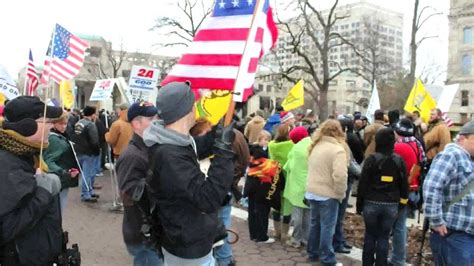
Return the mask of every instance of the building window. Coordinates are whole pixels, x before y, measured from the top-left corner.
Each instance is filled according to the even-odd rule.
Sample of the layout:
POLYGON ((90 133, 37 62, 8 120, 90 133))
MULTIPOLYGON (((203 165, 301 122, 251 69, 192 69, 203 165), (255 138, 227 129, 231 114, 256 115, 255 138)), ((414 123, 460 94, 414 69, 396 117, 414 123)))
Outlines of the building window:
POLYGON ((271 85, 266 85, 266 90, 267 92, 271 92, 271 85))
POLYGON ((464 36, 463 40, 464 44, 472 44, 472 28, 470 27, 465 27, 463 30, 464 36))
POLYGON ((263 84, 258 84, 258 91, 257 89, 258 92, 263 91, 263 86, 264 88, 263 84))
POLYGON ((469 91, 465 90, 462 90, 461 93, 461 106, 469 106, 469 91))
POLYGON ((470 74, 471 66, 471 56, 467 54, 465 54, 462 58, 462 71, 464 75, 466 75, 470 74))

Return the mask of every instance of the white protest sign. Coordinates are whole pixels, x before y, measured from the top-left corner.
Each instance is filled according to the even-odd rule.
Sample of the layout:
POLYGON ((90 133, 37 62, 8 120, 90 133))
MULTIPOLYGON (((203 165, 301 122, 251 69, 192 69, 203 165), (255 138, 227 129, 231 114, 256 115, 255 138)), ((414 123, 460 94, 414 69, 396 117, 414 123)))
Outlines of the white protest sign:
POLYGON ((10 100, 20 96, 20 94, 17 88, 15 83, 4 67, 0 64, 0 93, 8 99, 10 100))
POLYGON ((129 90, 152 91, 156 88, 159 75, 159 70, 157 69, 147 67, 137 66, 133 66, 131 72, 129 83, 129 90))
POLYGON ((110 98, 113 91, 113 89, 115 81, 114 79, 106 79, 102 80, 97 80, 95 84, 94 88, 90 97, 90 101, 104 101, 110 98))

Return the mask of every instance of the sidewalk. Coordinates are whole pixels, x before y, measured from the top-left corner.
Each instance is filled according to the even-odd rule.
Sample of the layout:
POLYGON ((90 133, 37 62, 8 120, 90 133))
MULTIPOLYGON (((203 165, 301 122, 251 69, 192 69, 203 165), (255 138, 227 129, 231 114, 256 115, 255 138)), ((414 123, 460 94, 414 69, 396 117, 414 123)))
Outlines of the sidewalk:
MULTIPOLYGON (((283 245, 279 241, 272 244, 258 244, 253 241, 251 241, 249 237, 247 221, 245 219, 246 212, 237 208, 233 207, 232 216, 232 229, 236 231, 239 235, 239 240, 233 247, 234 256, 237 262, 237 265, 283 265, 319 265, 319 263, 311 264, 306 262, 307 255, 305 249, 297 249, 283 245)), ((337 254, 337 260, 345 266, 354 266, 362 265, 361 262, 339 254, 337 254)))

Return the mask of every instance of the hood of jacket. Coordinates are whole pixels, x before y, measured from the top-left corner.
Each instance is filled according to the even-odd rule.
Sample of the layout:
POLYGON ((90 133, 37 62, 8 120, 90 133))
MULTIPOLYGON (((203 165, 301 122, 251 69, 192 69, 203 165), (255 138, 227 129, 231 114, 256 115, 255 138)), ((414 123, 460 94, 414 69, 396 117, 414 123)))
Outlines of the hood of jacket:
POLYGON ((156 144, 167 144, 179 146, 187 146, 192 145, 192 141, 191 136, 187 136, 173 130, 165 128, 165 124, 162 120, 158 120, 152 122, 150 126, 145 130, 143 136, 143 140, 146 146, 150 147, 156 144))

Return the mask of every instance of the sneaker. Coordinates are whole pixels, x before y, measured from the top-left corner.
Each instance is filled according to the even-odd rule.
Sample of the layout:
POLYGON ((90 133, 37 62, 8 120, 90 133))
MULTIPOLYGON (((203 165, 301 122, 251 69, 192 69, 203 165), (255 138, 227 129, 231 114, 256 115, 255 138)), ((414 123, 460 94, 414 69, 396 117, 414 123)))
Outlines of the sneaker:
POLYGON ((99 172, 101 173, 97 173, 96 176, 97 177, 103 177, 104 176, 103 172, 99 172))
POLYGON ((301 242, 293 241, 294 240, 289 240, 286 242, 286 246, 287 245, 291 247, 296 248, 296 249, 301 248, 302 245, 301 242))
POLYGON ((265 241, 257 241, 258 244, 271 244, 275 242, 275 239, 273 238, 269 238, 265 241))
POLYGON ((98 194, 92 194, 91 196, 92 198, 96 198, 96 199, 100 198, 100 195, 98 194))
POLYGON ((94 203, 98 202, 97 198, 90 197, 92 198, 85 198, 80 200, 87 203, 94 203))

